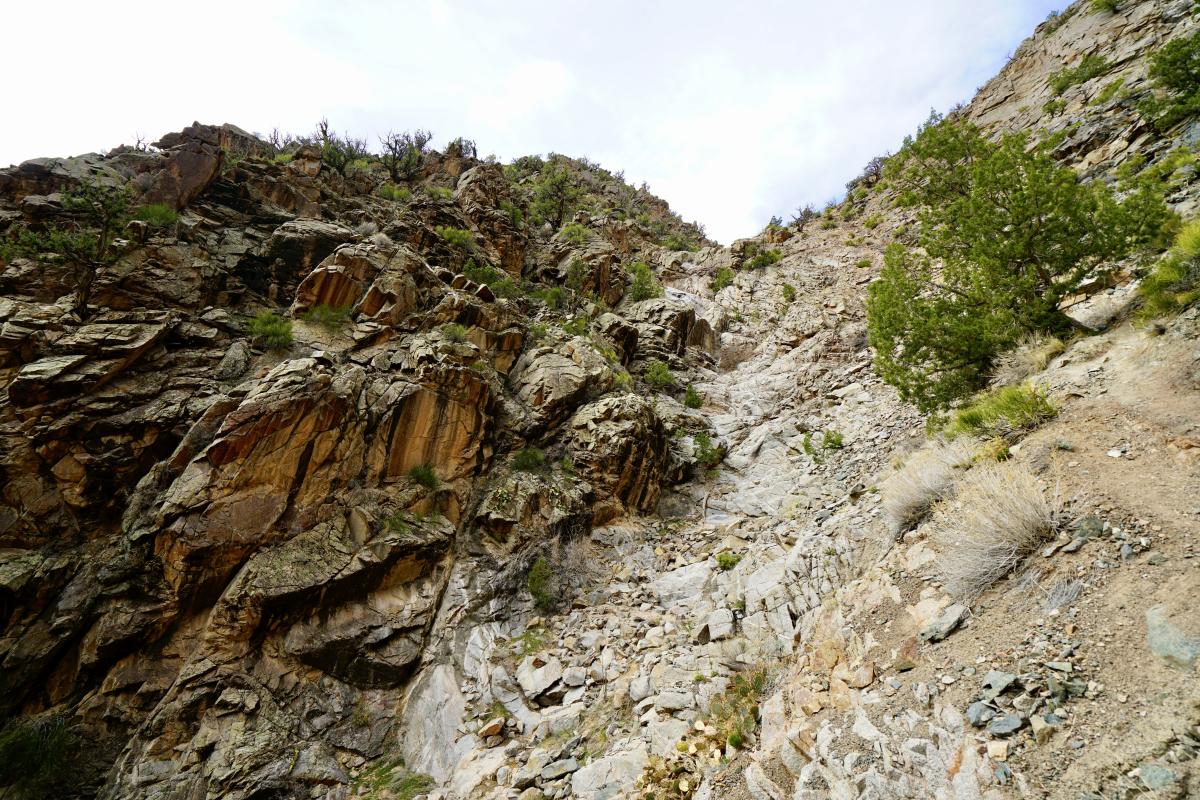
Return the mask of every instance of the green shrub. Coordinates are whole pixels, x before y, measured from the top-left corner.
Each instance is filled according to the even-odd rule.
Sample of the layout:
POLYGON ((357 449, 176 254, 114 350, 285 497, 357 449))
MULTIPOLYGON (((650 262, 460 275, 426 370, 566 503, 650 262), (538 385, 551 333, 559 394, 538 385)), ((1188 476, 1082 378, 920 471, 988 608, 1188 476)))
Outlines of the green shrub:
POLYGON ((398 202, 406 202, 411 199, 412 193, 410 189, 406 187, 393 184, 385 184, 380 186, 376 193, 382 198, 398 202))
POLYGON ((512 466, 515 470, 522 471, 534 471, 542 469, 546 463, 546 458, 544 452, 537 448, 531 447, 527 447, 515 452, 512 458, 512 466))
POLYGON ((1159 261, 1149 275, 1144 278, 1139 286, 1142 304, 1139 315, 1143 320, 1180 311, 1200 300, 1200 219, 1194 219, 1181 229, 1171 251, 1159 261))
POLYGON ((428 489, 437 489, 440 484, 439 479, 431 464, 425 463, 414 465, 408 472, 408 477, 416 483, 428 489))
POLYGON ((414 131, 401 133, 389 132, 379 139, 381 147, 381 161, 393 183, 411 182, 418 177, 424 160, 424 150, 433 137, 430 131, 418 129, 414 131))
POLYGON ((1058 98, 1047 101, 1048 102, 1044 103, 1042 109, 1044 113, 1050 116, 1056 116, 1066 110, 1066 101, 1058 98))
POLYGON ((844 435, 837 431, 831 430, 823 432, 822 445, 825 450, 840 449, 844 448, 844 435))
POLYGON ((727 551, 723 551, 716 555, 717 566, 723 571, 729 571, 736 567, 743 558, 743 554, 737 554, 727 551))
POLYGON ((1052 74, 1049 79, 1050 86, 1055 95, 1060 95, 1073 86, 1084 83, 1109 71, 1111 66, 1104 57, 1094 54, 1089 54, 1084 56, 1076 67, 1061 70, 1052 74))
POLYGON ((1181 121, 1200 114, 1200 30, 1190 36, 1173 39, 1152 55, 1148 75, 1155 85, 1156 93, 1141 104, 1138 109, 1153 121, 1160 131, 1168 131, 1181 121))
POLYGON ((878 227, 882 222, 882 218, 879 214, 874 214, 863 220, 863 224, 867 229, 872 230, 878 227))
POLYGON ((942 119, 935 115, 901 151, 900 188, 908 203, 923 206, 917 249, 894 244, 887 248, 880 278, 868 287, 868 333, 879 375, 925 412, 946 407, 988 384, 993 360, 1028 333, 1062 333, 1073 324, 1059 306, 1097 265, 1124 257, 1138 247, 1154 242, 1173 218, 1158 188, 1144 183, 1118 202, 1103 181, 1083 183, 1075 172, 1054 160, 1051 141, 1031 146, 1025 134, 1007 134, 993 141, 963 119, 942 119))
POLYGON ((1125 83, 1124 78, 1119 78, 1107 84, 1094 100, 1092 104, 1099 105, 1103 105, 1113 100, 1124 87, 1125 83))
POLYGON ((527 340, 535 344, 541 342, 547 335, 549 330, 547 325, 540 323, 532 323, 528 326, 527 333, 527 340))
POLYGON ((262 342, 269 350, 284 350, 291 346, 293 340, 292 321, 271 311, 262 311, 249 321, 249 332, 253 338, 262 342))
POLYGON ((649 266, 643 262, 636 262, 630 266, 630 272, 632 276, 632 281, 629 292, 632 300, 641 301, 656 298, 662 296, 664 292, 649 266))
POLYGON ((694 439, 696 461, 704 468, 709 469, 717 466, 723 458, 720 448, 716 446, 707 432, 702 431, 695 434, 694 439))
POLYGON ((303 319, 307 322, 318 325, 334 332, 341 330, 349 319, 351 312, 351 306, 335 307, 324 304, 319 304, 303 314, 303 319))
POLYGON ((590 232, 588 228, 578 223, 571 222, 565 225, 560 229, 559 234, 566 242, 577 246, 585 244, 588 240, 590 236, 590 232))
POLYGON ((684 404, 687 408, 698 409, 703 406, 703 397, 695 387, 689 384, 686 388, 684 399, 684 404))
POLYGON ((643 375, 643 380, 652 388, 659 391, 664 391, 674 388, 676 384, 676 378, 666 363, 658 359, 653 359, 648 362, 643 375))
POLYGON ((699 248, 693 238, 683 233, 673 232, 668 234, 659 240, 659 245, 667 249, 675 251, 684 251, 693 252, 699 248))
POLYGON ((429 185, 424 188, 425 193, 432 199, 436 201, 443 202, 452 200, 453 196, 453 191, 448 188, 429 185))
POLYGON ((514 228, 521 229, 524 227, 524 215, 521 209, 511 201, 503 198, 500 202, 500 208, 508 217, 510 222, 514 228))
POLYGON ((784 283, 781 288, 783 300, 787 303, 792 303, 796 297, 796 292, 795 287, 788 283, 784 283))
POLYGON ((720 267, 710 282, 710 289, 715 293, 729 286, 734 282, 735 274, 731 268, 727 267, 720 267))
POLYGON ((470 231, 449 226, 442 226, 440 225, 435 228, 436 233, 444 240, 452 246, 470 249, 474 244, 474 238, 470 231))
POLYGON ((527 575, 527 588, 539 609, 546 612, 550 612, 556 609, 561 602, 561 598, 552 567, 544 556, 539 556, 532 564, 527 575))
POLYGON ((831 215, 827 215, 821 220, 820 229, 829 230, 837 228, 837 220, 831 215))
POLYGON ((767 267, 780 261, 782 257, 781 252, 777 249, 769 249, 756 252, 745 264, 747 269, 753 270, 767 267))
POLYGON ((824 463, 820 453, 813 444, 811 434, 806 432, 802 439, 802 447, 805 453, 812 459, 814 463, 819 464, 824 463))
POLYGON ((529 296, 546 307, 552 309, 561 309, 565 306, 567 297, 566 292, 563 287, 557 286, 538 289, 529 292, 529 296))
POLYGON ((1120 4, 1120 0, 1090 0, 1090 8, 1093 13, 1099 13, 1103 12, 1114 13, 1119 9, 1120 4))
POLYGON ((865 257, 856 261, 855 267, 859 269, 863 269, 871 267, 873 262, 869 257, 865 257))
POLYGON ((539 177, 534 187, 534 197, 531 209, 536 218, 550 223, 553 228, 557 230, 566 218, 577 209, 584 195, 584 189, 578 177, 568 166, 556 160, 548 163, 540 171, 539 177))
POLYGON ((465 341, 469 330, 463 325, 456 323, 446 323, 441 326, 439 330, 444 337, 455 343, 461 343, 465 341))
POLYGON ((969 435, 986 439, 1036 427, 1057 414, 1057 408, 1044 392, 1031 384, 1007 386, 980 394, 969 403, 953 411, 943 430, 951 438, 961 435, 969 435))
POLYGON ((134 214, 134 218, 146 222, 151 228, 164 228, 175 224, 179 218, 176 211, 168 205, 159 203, 141 206, 134 214))
POLYGON ((78 760, 82 753, 82 744, 74 728, 61 716, 48 716, 39 718, 19 718, 10 720, 0 732, 0 797, 16 800, 40 800, 44 798, 73 796, 72 789, 79 777, 78 760))
POLYGON ((580 315, 563 324, 562 328, 565 333, 572 336, 586 336, 589 332, 590 322, 587 316, 580 315))

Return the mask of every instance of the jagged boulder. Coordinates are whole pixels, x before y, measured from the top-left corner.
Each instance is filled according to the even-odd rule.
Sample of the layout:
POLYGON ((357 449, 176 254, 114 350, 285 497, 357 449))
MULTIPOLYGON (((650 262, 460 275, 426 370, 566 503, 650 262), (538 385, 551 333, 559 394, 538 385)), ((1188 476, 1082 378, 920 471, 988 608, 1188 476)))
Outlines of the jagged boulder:
POLYGON ((628 510, 649 511, 655 507, 663 487, 681 478, 681 470, 671 454, 669 436, 647 399, 632 394, 621 394, 605 397, 576 411, 569 423, 569 450, 576 471, 595 488, 597 500, 595 506, 596 524, 600 524, 628 510))
POLYGON ((588 395, 600 394, 611 388, 613 383, 613 372, 604 358, 586 339, 575 337, 568 340, 526 351, 517 361, 509 379, 518 399, 531 411, 530 431, 544 429, 558 424, 588 395))
POLYGON ((638 330, 638 351, 640 357, 657 357, 666 359, 673 355, 682 355, 687 348, 696 319, 695 308, 682 301, 665 297, 638 302, 624 309, 623 313, 638 330))
POLYGON ((561 472, 537 473, 505 471, 492 479, 475 515, 481 549, 499 558, 522 551, 532 543, 559 540, 566 541, 585 534, 591 527, 592 515, 589 503, 593 493, 590 485, 564 476, 561 472))
POLYGON ((511 215, 503 210, 503 206, 517 208, 501 166, 494 164, 480 164, 462 172, 455 190, 455 197, 464 215, 478 235, 478 239, 489 260, 498 265, 508 274, 519 278, 523 272, 527 243, 525 234, 511 215))

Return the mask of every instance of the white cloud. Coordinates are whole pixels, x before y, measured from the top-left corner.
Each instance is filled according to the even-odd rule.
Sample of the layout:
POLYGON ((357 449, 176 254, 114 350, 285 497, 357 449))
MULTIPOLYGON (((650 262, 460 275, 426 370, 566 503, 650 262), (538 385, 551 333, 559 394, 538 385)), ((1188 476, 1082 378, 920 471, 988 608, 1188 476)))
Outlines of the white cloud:
POLYGON ((717 0, 617 0, 564 3, 547 0, 433 0, 396 3, 385 0, 240 2, 212 0, 204 5, 48 0, 10 5, 0 12, 7 36, 7 62, 26 66, 29 74, 8 83, 8 107, 28 110, 27 123, 0 131, 0 163, 108 148, 140 134, 154 137, 197 120, 234 123, 251 130, 308 130, 318 118, 371 140, 388 129, 429 128, 443 141, 463 134, 503 158, 548 151, 588 156, 665 196, 684 217, 707 223, 710 234, 724 241, 756 232, 769 216, 832 198, 869 158, 897 145, 929 112, 968 98, 1059 0, 930 0, 902 5, 885 0, 721 2, 717 0))

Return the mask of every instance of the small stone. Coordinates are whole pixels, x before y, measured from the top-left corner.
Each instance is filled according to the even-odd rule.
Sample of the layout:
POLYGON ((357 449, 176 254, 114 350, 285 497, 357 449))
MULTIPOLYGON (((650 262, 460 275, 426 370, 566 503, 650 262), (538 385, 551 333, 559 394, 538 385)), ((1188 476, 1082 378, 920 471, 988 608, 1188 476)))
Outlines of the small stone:
POLYGON ((982 701, 977 701, 966 708, 966 715, 970 724, 974 727, 981 727, 995 717, 996 713, 992 708, 982 701))
POLYGON ((987 732, 994 736, 1005 736, 1017 732, 1024 724, 1024 719, 1018 715, 1009 714, 994 719, 987 727, 987 732))
POLYGON ((1016 676, 1012 674, 996 670, 991 670, 985 676, 981 688, 981 695, 985 701, 993 699, 1001 694, 1015 682, 1016 676))
POLYGON ((1009 743, 1005 741, 991 741, 987 743, 987 756, 993 760, 1002 762, 1007 760, 1008 755, 1009 743))
POLYGON ((541 775, 544 780, 552 780, 574 772, 578 770, 580 766, 575 758, 565 758, 551 763, 545 766, 541 771, 541 775))
POLYGON ((1050 669, 1060 672, 1067 673, 1071 673, 1073 670, 1073 666, 1070 662, 1062 661, 1053 661, 1051 662, 1046 662, 1045 666, 1050 669))
POLYGON ((1200 657, 1200 637, 1189 636, 1166 619, 1165 612, 1161 606, 1156 606, 1146 611, 1147 635, 1148 643, 1151 651, 1172 666, 1182 669, 1190 669, 1200 657))
POLYGON ((1044 745, 1049 741, 1058 723, 1052 721, 1050 716, 1036 715, 1030 718, 1030 722, 1035 740, 1038 745, 1044 745))
POLYGON ((501 733, 505 724, 505 720, 502 716, 490 720, 479 730, 478 735, 482 737, 486 737, 495 736, 501 733))
POLYGON ((1147 558, 1147 564, 1154 566, 1157 566, 1167 562, 1167 557, 1159 551, 1152 551, 1147 558))
POLYGON ((947 674, 941 676, 941 683, 945 685, 953 685, 957 680, 954 676, 947 674))
POLYGON ((944 639, 961 624, 968 614, 967 606, 960 604, 953 604, 945 609, 937 618, 922 628, 919 634, 920 638, 925 641, 936 642, 944 639))
POLYGON ((1155 764, 1146 763, 1139 766, 1137 770, 1140 781, 1151 791, 1163 790, 1174 786, 1178 779, 1175 773, 1169 769, 1155 764))
POLYGON ((1130 560, 1135 557, 1136 553, 1135 549, 1130 545, 1126 543, 1121 545, 1120 552, 1120 558, 1125 561, 1130 560))

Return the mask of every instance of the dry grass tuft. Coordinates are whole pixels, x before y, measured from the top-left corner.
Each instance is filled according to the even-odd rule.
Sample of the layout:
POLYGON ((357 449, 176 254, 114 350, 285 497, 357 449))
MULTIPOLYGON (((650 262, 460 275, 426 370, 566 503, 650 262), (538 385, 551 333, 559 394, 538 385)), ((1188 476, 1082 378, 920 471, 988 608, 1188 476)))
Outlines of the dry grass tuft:
POLYGON ((964 437, 951 441, 938 440, 915 453, 898 472, 886 480, 882 487, 882 500, 886 522, 892 534, 897 536, 921 519, 934 503, 948 495, 954 482, 971 462, 977 442, 964 437))
POLYGON ((1058 515, 1057 502, 1047 497, 1032 474, 1024 467, 1009 463, 981 465, 971 470, 960 483, 954 500, 943 503, 934 513, 932 541, 939 554, 938 565, 947 591, 958 599, 971 600, 1006 575, 1053 533, 1058 515))
POLYGON ((1007 386, 1017 384, 1043 371, 1052 359, 1063 352, 1065 348, 1064 342, 1056 338, 1043 336, 1027 336, 1018 343, 1017 347, 1002 354, 997 358, 993 368, 993 386, 1007 386))

